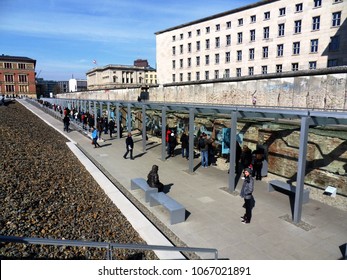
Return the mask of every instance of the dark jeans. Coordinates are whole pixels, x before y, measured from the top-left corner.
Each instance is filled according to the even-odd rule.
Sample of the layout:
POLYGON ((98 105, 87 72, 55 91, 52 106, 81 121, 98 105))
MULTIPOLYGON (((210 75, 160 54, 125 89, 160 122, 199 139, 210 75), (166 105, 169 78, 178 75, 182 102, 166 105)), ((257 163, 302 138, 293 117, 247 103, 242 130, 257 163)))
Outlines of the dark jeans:
POLYGON ((246 212, 244 218, 244 219, 246 222, 250 222, 252 217, 252 207, 253 209, 252 203, 252 199, 244 199, 244 205, 246 212))
POLYGON ((127 146, 127 150, 123 157, 124 157, 125 159, 130 151, 130 158, 133 159, 133 149, 129 149, 127 146))

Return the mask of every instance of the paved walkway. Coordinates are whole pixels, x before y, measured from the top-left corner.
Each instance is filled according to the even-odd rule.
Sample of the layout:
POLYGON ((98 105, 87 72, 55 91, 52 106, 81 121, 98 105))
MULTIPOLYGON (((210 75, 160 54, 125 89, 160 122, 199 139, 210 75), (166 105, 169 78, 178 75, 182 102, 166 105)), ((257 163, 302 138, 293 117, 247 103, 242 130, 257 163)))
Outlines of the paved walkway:
MULTIPOLYGON (((334 260, 342 258, 341 248, 347 241, 347 212, 335 208, 310 199, 309 203, 303 205, 302 214, 302 222, 298 225, 291 223, 291 210, 288 196, 278 192, 267 192, 267 177, 260 181, 255 181, 255 193, 256 205, 253 211, 253 221, 249 224, 242 224, 239 217, 244 214, 243 201, 238 195, 227 192, 228 176, 227 172, 212 166, 208 168, 197 168, 195 174, 188 174, 188 161, 180 156, 173 157, 165 161, 161 161, 161 145, 149 138, 146 152, 142 151, 141 136, 135 136, 134 160, 122 159, 125 151, 125 139, 111 139, 105 134, 106 141, 100 143, 101 148, 94 148, 90 139, 76 130, 69 133, 63 132, 62 122, 44 113, 24 100, 21 102, 31 110, 40 115, 43 119, 80 146, 99 164, 142 203, 144 208, 155 216, 176 236, 185 244, 190 247, 216 248, 219 254, 219 258, 241 260, 334 260), (167 211, 160 206, 151 207, 145 202, 142 190, 130 190, 130 179, 137 177, 146 177, 153 164, 159 165, 160 180, 166 185, 168 194, 186 207, 188 216, 185 222, 174 225, 170 225, 167 211)), ((197 254, 202 258, 211 258, 211 255, 197 254)), ((240 190, 242 183, 240 179, 236 191, 240 190)), ((199 163, 199 158, 194 161, 196 167, 199 163)), ((157 245, 151 242, 147 240, 148 244, 157 245)), ((147 237, 140 233, 146 241, 147 237)))

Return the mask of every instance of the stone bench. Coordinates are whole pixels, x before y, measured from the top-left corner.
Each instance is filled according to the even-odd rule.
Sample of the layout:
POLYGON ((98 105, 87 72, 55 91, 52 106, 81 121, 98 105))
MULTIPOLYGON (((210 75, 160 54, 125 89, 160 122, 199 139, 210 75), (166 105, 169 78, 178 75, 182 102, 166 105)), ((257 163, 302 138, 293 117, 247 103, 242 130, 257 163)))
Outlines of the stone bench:
MULTIPOLYGON (((268 184, 268 191, 270 192, 275 191, 275 188, 278 188, 286 190, 295 194, 296 192, 296 187, 292 185, 282 181, 278 180, 270 180, 268 184)), ((304 189, 303 192, 303 203, 307 203, 309 200, 309 196, 310 190, 308 189, 304 189)))
POLYGON ((141 189, 144 191, 145 195, 145 201, 148 202, 150 201, 150 194, 159 192, 158 191, 158 190, 159 189, 150 187, 147 182, 144 178, 133 178, 135 179, 131 179, 131 187, 130 185, 131 190, 140 189, 141 189))
POLYGON ((174 224, 182 222, 186 221, 185 220, 185 216, 186 210, 184 206, 175 200, 164 193, 162 192, 159 192, 155 193, 151 193, 150 196, 150 207, 158 205, 162 205, 163 206, 169 211, 170 215, 170 224, 174 224))

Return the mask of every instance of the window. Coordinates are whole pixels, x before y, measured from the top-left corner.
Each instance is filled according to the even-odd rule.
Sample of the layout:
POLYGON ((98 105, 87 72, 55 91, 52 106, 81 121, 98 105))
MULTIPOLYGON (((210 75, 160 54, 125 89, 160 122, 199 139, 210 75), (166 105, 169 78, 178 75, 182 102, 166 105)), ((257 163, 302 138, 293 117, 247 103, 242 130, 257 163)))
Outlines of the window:
POLYGON ((172 48, 172 54, 175 55, 176 55, 176 47, 174 45, 172 48))
POLYGON ((255 41, 255 30, 250 30, 250 41, 255 41))
POLYGON ((237 53, 237 61, 242 61, 242 50, 238 50, 237 53))
POLYGON ((295 7, 296 12, 302 12, 303 10, 303 3, 298 3, 300 4, 296 4, 295 7))
POLYGON ((191 43, 188 43, 188 53, 191 53, 192 48, 191 47, 191 43))
POLYGON ((282 71, 282 64, 278 64, 277 66, 276 64, 276 73, 281 73, 282 71))
POLYGON ((191 72, 188 72, 187 75, 187 80, 190 81, 191 81, 191 72))
POLYGON ((180 54, 183 54, 183 45, 180 45, 180 54))
POLYGON ((210 59, 209 60, 209 55, 205 55, 205 65, 209 65, 210 59))
POLYGON ((226 63, 229 63, 231 59, 230 52, 226 52, 225 55, 225 59, 226 63))
POLYGON ((205 80, 209 80, 209 71, 205 71, 205 80))
POLYGON ((27 93, 28 91, 28 86, 24 85, 19 85, 19 92, 23 93, 27 93))
POLYGON ((5 68, 8 69, 12 69, 12 63, 9 63, 5 62, 4 65, 5 68))
POLYGON ((250 18, 250 22, 253 23, 257 22, 256 21, 256 15, 252 15, 250 18))
POLYGON ((268 70, 267 66, 262 66, 262 74, 267 74, 267 68, 268 70))
POLYGON ((243 38, 242 33, 243 32, 239 32, 237 35, 237 41, 239 44, 242 43, 243 38))
POLYGON ((269 27, 264 27, 263 30, 263 39, 269 39, 269 27))
POLYGON ((299 64, 297 63, 292 63, 292 71, 298 71, 299 69, 299 64))
POLYGON ((310 45, 310 49, 311 53, 317 53, 318 51, 318 39, 312 39, 310 45))
POLYGON ((322 1, 323 0, 314 0, 314 7, 321 7, 322 1))
POLYGON ((196 51, 200 51, 200 41, 197 41, 196 44, 196 51))
POLYGON ((330 37, 329 50, 330 51, 337 51, 339 48, 340 37, 338 36, 332 36, 334 37, 330 37))
POLYGON ((206 49, 210 49, 210 40, 208 39, 207 38, 205 42, 206 48, 206 49))
POLYGON ((197 56, 196 59, 196 66, 200 66, 200 56, 197 56))
POLYGON ((183 68, 183 59, 180 59, 180 68, 183 68))
POLYGON ((187 61, 187 66, 190 67, 191 67, 191 58, 188 58, 187 61))
POLYGON ((5 82, 14 82, 14 76, 11 74, 5 74, 5 82))
POLYGON ((249 60, 254 60, 255 50, 254 48, 250 49, 249 50, 249 60))
POLYGON ((320 28, 320 16, 315 16, 317 17, 313 17, 312 20, 312 29, 313 31, 321 29, 320 28))
POLYGON ((172 41, 176 41, 176 36, 172 36, 172 41))
POLYGON ((270 12, 268 11, 266 12, 264 12, 264 20, 269 20, 270 18, 270 12))
POLYGON ((337 59, 330 59, 329 58, 327 67, 333 67, 338 66, 338 63, 337 59))
POLYGON ((302 21, 300 20, 298 20, 294 22, 294 32, 295 34, 300 33, 301 33, 301 27, 302 21))
POLYGON ((220 55, 219 54, 215 54, 215 64, 219 64, 220 60, 220 55))
POLYGON ((241 26, 243 25, 243 18, 239 18, 241 19, 238 19, 238 25, 241 26))
POLYGON ((216 37, 215 40, 215 47, 218 48, 220 47, 220 37, 216 37))
POLYGON ((172 60, 172 69, 175 69, 176 67, 176 61, 174 60, 172 60))
POLYGON ((225 73, 224 76, 225 78, 229 78, 230 76, 230 69, 225 69, 225 73))
POLYGON ((199 81, 200 79, 200 72, 196 72, 196 81, 199 81))
POLYGON ((309 64, 309 69, 316 69, 317 65, 316 61, 310 61, 309 64))
POLYGON ((19 76, 19 82, 23 83, 27 83, 27 75, 19 74, 18 78, 19 76))
POLYGON ((231 44, 231 35, 226 35, 226 46, 230 46, 231 44))
POLYGON ((219 70, 215 70, 214 73, 214 78, 217 79, 219 78, 219 70))
POLYGON ((226 28, 229 29, 231 28, 231 21, 228 21, 226 24, 226 28))
POLYGON ((279 24, 278 27, 278 36, 284 36, 285 30, 285 24, 283 23, 281 24, 279 24))
POLYGON ((250 76, 254 75, 254 67, 248 67, 248 73, 250 76))
POLYGON ((236 68, 236 75, 237 77, 241 77, 241 68, 236 68))
POLYGON ((14 85, 6 85, 5 87, 5 91, 9 93, 15 92, 14 91, 14 85))
POLYGON ((22 70, 26 69, 26 64, 24 63, 18 63, 18 69, 24 69, 22 70))
POLYGON ((180 40, 183 40, 184 37, 182 32, 180 35, 180 40))
POLYGON ((176 82, 176 75, 174 74, 172 74, 172 82, 176 82))
POLYGON ((299 55, 300 53, 300 42, 294 42, 293 45, 293 55, 299 55))
POLYGON ((183 82, 183 75, 184 74, 180 73, 180 82, 183 82))
POLYGON ((206 33, 210 33, 210 27, 206 27, 206 33))
POLYGON ((220 31, 220 24, 216 24, 216 31, 220 31))
POLYGON ((332 25, 333 27, 340 26, 341 22, 341 12, 334 12, 332 15, 332 25))
POLYGON ((269 49, 267 45, 266 47, 263 47, 263 58, 268 58, 269 49))
POLYGON ((200 36, 201 32, 201 30, 199 29, 196 30, 196 35, 199 36, 200 36))
POLYGON ((280 8, 279 11, 279 16, 285 16, 286 12, 286 8, 280 8))
POLYGON ((191 38, 192 36, 192 32, 190 30, 188 33, 188 38, 191 38))

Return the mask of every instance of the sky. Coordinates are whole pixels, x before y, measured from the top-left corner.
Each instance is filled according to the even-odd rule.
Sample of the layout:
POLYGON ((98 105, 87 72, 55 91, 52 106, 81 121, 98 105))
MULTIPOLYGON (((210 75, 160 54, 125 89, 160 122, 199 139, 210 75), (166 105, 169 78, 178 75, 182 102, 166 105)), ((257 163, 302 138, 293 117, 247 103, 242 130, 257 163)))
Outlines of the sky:
POLYGON ((101 67, 109 64, 126 65, 132 65, 136 59, 146 59, 151 67, 156 68, 156 44, 155 33, 176 26, 253 3, 259 1, 255 0, 134 0, 0 0, 0 54, 29 57, 36 60, 36 69, 37 77, 47 80, 65 81, 71 78, 80 79, 86 79, 86 72, 96 67, 101 67))

